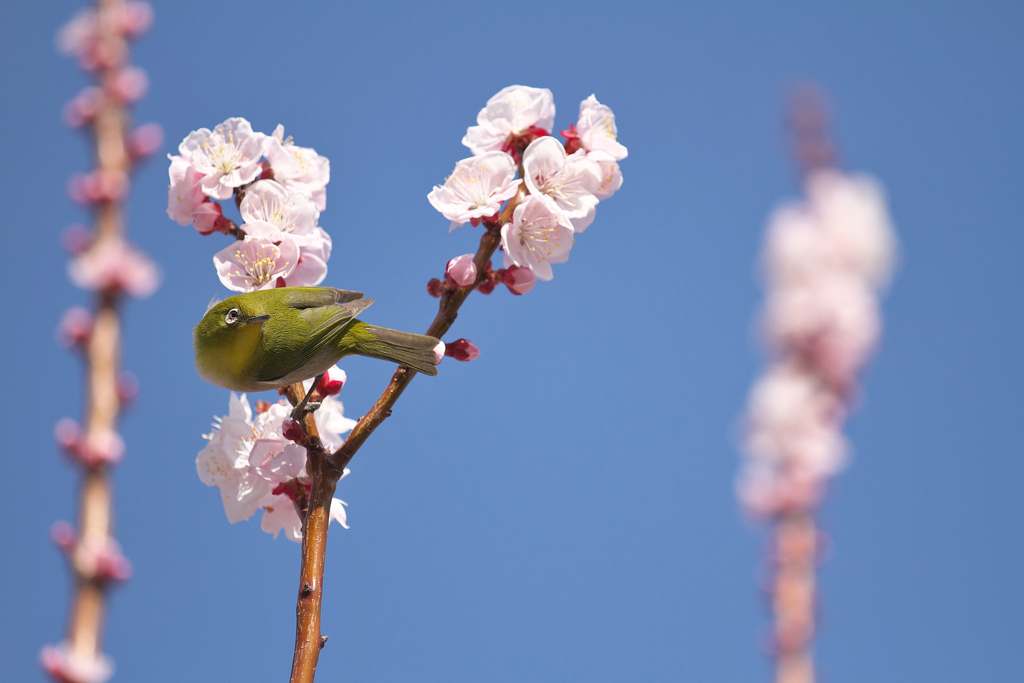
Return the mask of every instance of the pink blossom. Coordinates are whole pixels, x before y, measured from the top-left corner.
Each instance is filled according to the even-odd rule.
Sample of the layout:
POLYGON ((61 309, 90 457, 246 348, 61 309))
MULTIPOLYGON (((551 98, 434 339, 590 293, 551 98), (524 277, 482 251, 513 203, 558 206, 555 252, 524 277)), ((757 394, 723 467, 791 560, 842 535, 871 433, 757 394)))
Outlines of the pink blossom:
MULTIPOLYGON (((197 172, 189 162, 183 157, 174 155, 167 155, 170 161, 169 172, 168 208, 167 212, 169 217, 180 225, 184 226, 194 221, 193 214, 201 204, 208 200, 200 184, 203 176, 197 172)), ((197 228, 203 235, 213 231, 212 226, 207 230, 200 229, 197 224, 197 228)), ((210 222, 206 220, 204 227, 210 222)), ((217 212, 219 216, 219 204, 217 212)))
POLYGON ((451 222, 450 231, 470 220, 475 226, 480 219, 490 217, 498 212, 502 203, 515 195, 520 184, 515 180, 516 165, 511 156, 503 152, 488 152, 480 156, 464 159, 458 162, 453 172, 445 181, 444 185, 436 186, 428 195, 428 201, 451 222))
POLYGON ((515 265, 528 268, 541 280, 551 280, 553 276, 551 264, 565 262, 574 243, 573 229, 567 218, 545 199, 531 195, 514 209, 512 222, 504 225, 501 231, 502 245, 508 256, 515 265))
POLYGON ((62 246, 72 255, 78 255, 84 253, 91 245, 94 241, 95 237, 94 233, 88 228, 80 224, 72 224, 63 231, 61 237, 62 246))
POLYGON ((102 92, 98 87, 88 86, 66 104, 62 112, 65 123, 72 128, 77 128, 91 122, 97 114, 102 97, 102 92))
POLYGON ((124 581, 131 577, 132 566, 129 560, 122 554, 120 546, 114 538, 108 536, 97 538, 88 536, 79 538, 71 554, 71 560, 78 571, 85 575, 94 577, 100 581, 124 581))
POLYGON ((594 195, 601 183, 601 167, 581 152, 568 156, 560 143, 549 135, 535 140, 523 151, 524 180, 532 196, 544 195, 569 219, 585 217, 597 204, 599 199, 594 195))
POLYGON ((286 239, 277 244, 268 240, 250 236, 227 247, 215 255, 213 259, 219 278, 224 286, 233 291, 247 292, 276 287, 277 278, 286 278, 294 272, 299 258, 299 250, 293 241, 286 239))
POLYGON ((605 105, 600 104, 593 94, 580 104, 579 120, 576 126, 578 136, 584 150, 589 151, 600 151, 608 154, 616 161, 626 158, 629 150, 617 141, 617 131, 614 114, 610 108, 605 105))
POLYGON ((452 259, 447 263, 446 270, 446 281, 450 281, 453 285, 462 288, 471 288, 477 279, 477 268, 474 262, 474 254, 465 254, 452 259))
POLYGON ((257 230, 246 227, 253 223, 259 223, 271 226, 279 233, 276 238, 287 237, 292 239, 299 247, 316 239, 312 234, 318 222, 319 212, 311 200, 299 193, 293 192, 274 180, 258 180, 249 187, 239 207, 245 224, 241 228, 249 234, 269 238, 269 234, 257 234, 257 230))
POLYGON ((489 99, 486 105, 477 116, 477 125, 469 128, 462 142, 477 156, 489 151, 500 151, 510 137, 520 135, 533 127, 548 133, 552 130, 555 113, 555 108, 551 90, 515 85, 505 88, 489 99))
POLYGON ((327 265, 332 249, 332 241, 329 235, 320 227, 316 227, 305 239, 299 250, 298 262, 293 273, 286 278, 287 286, 317 286, 325 279, 328 269, 327 265))
POLYGON ((125 173, 118 171, 110 171, 98 169, 88 173, 80 173, 73 176, 69 182, 68 190, 71 197, 75 202, 85 205, 94 203, 119 201, 126 195, 129 187, 129 179, 125 173))
POLYGON ((213 198, 223 200, 231 198, 235 188, 253 181, 262 171, 259 163, 266 136, 253 131, 248 121, 243 118, 230 118, 211 131, 206 128, 191 132, 179 146, 179 153, 202 177, 201 185, 205 194, 213 198))
POLYGON ((284 126, 278 125, 272 135, 266 139, 264 154, 270 163, 276 181, 292 192, 297 192, 311 200, 319 211, 326 210, 326 187, 330 178, 329 158, 317 154, 314 149, 296 146, 290 137, 284 139, 284 126))
POLYGON ((114 672, 114 661, 101 653, 91 657, 75 653, 65 641, 56 646, 50 645, 44 646, 40 652, 40 663, 42 667, 52 678, 62 683, 104 683, 111 678, 114 672))
POLYGON ((124 241, 116 238, 103 240, 94 244, 90 249, 71 261, 68 269, 70 278, 74 284, 82 288, 97 291, 124 291, 138 298, 148 297, 158 288, 161 277, 156 267, 146 255, 130 246, 124 241))

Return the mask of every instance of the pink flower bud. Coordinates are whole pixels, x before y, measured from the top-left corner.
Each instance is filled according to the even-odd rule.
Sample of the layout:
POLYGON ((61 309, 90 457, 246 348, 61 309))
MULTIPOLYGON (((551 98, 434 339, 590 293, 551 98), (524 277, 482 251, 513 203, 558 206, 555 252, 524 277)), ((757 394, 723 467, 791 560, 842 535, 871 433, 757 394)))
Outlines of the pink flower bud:
POLYGON ((71 651, 65 642, 56 646, 48 645, 42 648, 39 656, 41 666, 53 679, 62 683, 105 683, 113 674, 113 663, 107 656, 100 654, 90 657, 77 654, 71 651))
POLYGON ((442 294, 444 290, 443 282, 436 278, 432 278, 428 283, 426 288, 429 295, 435 298, 439 298, 442 294))
POLYGON ((84 440, 79 442, 79 448, 77 454, 80 460, 88 466, 111 465, 118 463, 123 457, 125 449, 125 445, 120 435, 112 430, 106 430, 98 433, 88 435, 84 440))
POLYGON ((77 455, 82 434, 81 428, 77 422, 70 418, 63 418, 55 425, 54 432, 54 437, 58 444, 67 452, 72 455, 77 455))
POLYGON ((341 390, 347 378, 346 373, 336 366, 332 366, 324 375, 317 387, 317 391, 324 397, 338 394, 341 390))
POLYGON ((130 104, 138 101, 144 96, 148 88, 148 78, 144 70, 135 66, 127 66, 114 75, 107 83, 107 91, 110 96, 117 101, 126 104, 130 104))
POLYGON ((65 229, 61 236, 61 242, 64 247, 70 254, 75 255, 81 254, 91 245, 94 239, 94 233, 82 224, 72 224, 65 229))
POLYGON ((284 421, 282 428, 282 435, 286 439, 302 445, 306 440, 306 435, 297 421, 290 419, 284 421))
POLYGON ((124 34, 130 38, 137 38, 146 33, 152 25, 153 21, 153 8, 148 2, 134 1, 125 3, 120 27, 124 34))
POLYGON ((491 294, 497 285, 497 282, 489 279, 477 286, 476 291, 482 294, 487 295, 491 294))
POLYGON ((110 239, 96 244, 88 251, 71 261, 69 265, 69 276, 73 283, 82 288, 91 290, 112 292, 123 291, 140 298, 144 298, 152 294, 159 286, 160 276, 156 267, 146 255, 119 239, 110 239))
POLYGON ((459 361, 466 362, 476 359, 480 354, 478 347, 468 340, 463 338, 445 344, 444 355, 452 357, 459 361))
POLYGON ((163 144, 164 137, 162 127, 156 123, 148 123, 140 126, 131 133, 128 140, 128 149, 132 156, 136 158, 142 158, 147 157, 157 152, 163 144))
POLYGON ((203 235, 209 235, 216 231, 225 232, 226 228, 220 227, 227 224, 227 219, 223 218, 221 205, 206 198, 193 210, 192 215, 193 225, 198 232, 203 235))
POLYGON ((451 260, 447 263, 445 280, 449 285, 464 288, 472 287, 477 277, 477 268, 473 260, 474 254, 466 254, 457 257, 451 260))
POLYGON ((511 293, 515 295, 521 295, 531 290, 536 285, 536 279, 532 271, 528 268, 512 265, 505 272, 503 276, 503 282, 508 288, 511 293))
POLYGON ((59 324, 57 334, 58 343, 65 348, 72 348, 76 347, 83 348, 87 345, 92 332, 93 324, 92 314, 86 309, 79 307, 74 307, 66 311, 59 324))
POLYGON ((77 540, 77 532, 71 524, 65 521, 57 521, 51 526, 50 531, 51 541, 65 552, 69 552, 74 546, 77 540))
POLYGON ((62 113, 65 123, 72 128, 77 128, 91 122, 96 116, 102 95, 100 89, 94 86, 90 86, 85 88, 74 98, 65 105, 62 113))
POLYGON ((139 386, 138 380, 134 374, 128 371, 122 371, 118 377, 116 390, 118 398, 124 408, 130 407, 134 401, 138 394, 139 386))

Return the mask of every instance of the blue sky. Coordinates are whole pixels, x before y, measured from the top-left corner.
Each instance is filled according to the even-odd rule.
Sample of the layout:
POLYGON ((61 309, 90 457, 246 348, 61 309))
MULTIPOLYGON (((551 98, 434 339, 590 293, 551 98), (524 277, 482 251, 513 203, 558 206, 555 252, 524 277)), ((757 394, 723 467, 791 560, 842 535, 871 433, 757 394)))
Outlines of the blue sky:
MULTIPOLYGON (((335 239, 327 285, 363 290, 377 301, 364 318, 394 328, 425 330, 437 307, 423 289, 449 258, 476 248, 471 227, 451 233, 425 196, 468 152, 459 141, 488 97, 513 82, 554 91, 558 130, 573 122, 579 101, 592 93, 613 108, 628 155, 624 182, 551 280, 522 297, 473 295, 452 331, 483 350, 472 364, 445 363, 438 379, 418 378, 357 457, 337 494, 349 503, 350 530, 332 529, 325 586, 322 681, 750 681, 767 679, 765 603, 757 588, 765 537, 739 515, 733 493, 736 419, 762 362, 752 323, 761 296, 755 266, 765 218, 775 204, 797 193, 782 124, 786 92, 799 81, 816 80, 829 93, 844 164, 886 183, 903 259, 884 307, 886 334, 848 431, 856 452, 821 514, 833 547, 821 572, 820 671, 831 683, 1017 681, 1024 667, 1023 500, 1024 322, 1023 119, 1024 7, 1019 3, 519 3, 278 3, 158 3, 154 29, 133 51, 152 86, 136 117, 164 125, 169 152, 189 131, 241 115, 268 134, 276 124, 332 160, 327 208, 320 221, 335 239)), ((118 664, 117 680, 280 680, 287 675, 293 638, 298 546, 262 533, 256 520, 229 526, 215 492, 198 481, 193 462, 213 416, 227 411, 227 392, 202 382, 192 369, 191 331, 212 296, 225 294, 209 261, 227 238, 201 236, 166 219, 166 163, 157 158, 133 179, 130 236, 161 265, 166 283, 152 298, 126 306, 124 366, 139 377, 142 395, 122 426, 129 453, 116 474, 117 534, 136 574, 112 599, 105 647, 118 664)), ((35 652, 64 634, 68 575, 47 534, 53 520, 74 518, 77 477, 49 437, 57 418, 82 414, 78 363, 51 340, 62 310, 89 298, 68 283, 58 236, 65 225, 87 218, 65 195, 66 178, 89 165, 89 146, 61 124, 60 108, 85 82, 72 61, 53 52, 53 33, 80 5, 4 5, 0 32, 0 114, 7 135, 0 187, 7 282, 0 358, 7 399, 2 496, 0 657, 10 680, 41 681, 35 652)), ((391 374, 387 364, 353 358, 342 398, 351 417, 365 413, 391 374)))

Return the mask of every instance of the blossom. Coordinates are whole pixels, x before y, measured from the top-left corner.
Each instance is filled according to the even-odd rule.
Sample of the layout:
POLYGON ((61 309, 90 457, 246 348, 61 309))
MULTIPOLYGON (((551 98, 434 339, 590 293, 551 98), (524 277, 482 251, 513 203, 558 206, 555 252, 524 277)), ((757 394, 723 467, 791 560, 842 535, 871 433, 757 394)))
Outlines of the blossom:
POLYGON ((158 287, 160 282, 160 274, 154 263, 144 254, 120 238, 98 241, 87 251, 78 256, 71 261, 68 268, 69 276, 73 283, 84 289, 108 291, 124 291, 139 298, 149 297, 158 287))
POLYGON ((193 214, 200 204, 207 200, 200 184, 202 177, 184 157, 169 154, 168 158, 171 163, 169 167, 168 216, 182 226, 187 225, 193 222, 193 214))
POLYGON ((514 85, 505 88, 489 99, 486 105, 477 116, 477 125, 469 128, 462 141, 475 155, 481 155, 489 151, 502 150, 509 138, 528 132, 532 129, 538 129, 545 135, 549 134, 553 127, 555 108, 551 91, 547 89, 514 85))
POLYGON ((599 164, 601 176, 600 182, 594 193, 601 202, 611 197, 622 185, 623 180, 619 165, 615 159, 609 153, 601 151, 592 151, 587 153, 587 158, 599 164))
POLYGON ((244 240, 236 242, 217 253, 213 258, 218 276, 224 286, 233 291, 248 292, 275 287, 277 278, 285 278, 295 271, 299 256, 299 249, 292 240, 285 239, 276 244, 270 240, 260 237, 247 236, 244 240))
POLYGON ((318 154, 313 149, 296 146, 291 137, 284 139, 284 127, 279 124, 271 136, 266 139, 264 153, 273 171, 274 180, 293 192, 298 192, 313 202, 319 211, 326 210, 326 186, 329 181, 330 174, 329 159, 318 154))
POLYGON ((546 136, 534 140, 523 152, 523 167, 526 184, 532 196, 545 195, 568 218, 583 218, 599 203, 594 193, 601 183, 601 170, 599 165, 581 152, 567 157, 564 147, 552 137, 546 136))
POLYGON ((42 647, 39 655, 42 668, 57 681, 65 681, 77 683, 105 683, 113 675, 115 667, 113 660, 109 657, 101 653, 90 656, 76 653, 66 641, 55 646, 49 645, 42 647))
POLYGON ((269 238, 289 237, 299 246, 303 245, 318 223, 319 212, 311 201, 301 194, 292 192, 279 183, 271 180, 259 180, 249 187, 239 207, 244 223, 242 229, 249 234, 269 238), (249 227, 258 224, 267 228, 249 227))
POLYGON ((511 223, 505 224, 501 230, 502 246, 514 265, 529 268, 537 278, 547 281, 553 278, 551 263, 564 263, 574 242, 573 229, 567 218, 548 201, 537 196, 531 195, 515 208, 511 223))
POLYGON ((628 154, 628 149, 617 141, 617 131, 614 114, 610 108, 605 105, 600 104, 593 94, 580 103, 579 121, 576 125, 577 134, 584 150, 589 151, 600 151, 608 154, 616 161, 626 158, 628 154))
POLYGON ((315 227, 299 250, 299 256, 295 270, 286 280, 287 286, 314 286, 320 284, 327 275, 327 262, 330 257, 332 246, 332 241, 329 235, 320 227, 315 227))
POLYGON ((493 151, 459 161, 453 172, 441 186, 436 186, 428 195, 428 201, 451 222, 451 231, 470 220, 475 224, 482 218, 490 217, 498 212, 502 203, 515 195, 519 186, 515 179, 516 163, 510 155, 504 152, 493 151))
POLYGON ((231 198, 235 188, 253 181, 262 172, 259 163, 266 136, 253 131, 249 122, 243 118, 229 118, 212 131, 202 128, 189 134, 179 146, 179 154, 191 164, 195 171, 203 176, 201 184, 204 193, 213 198, 223 200, 231 198))

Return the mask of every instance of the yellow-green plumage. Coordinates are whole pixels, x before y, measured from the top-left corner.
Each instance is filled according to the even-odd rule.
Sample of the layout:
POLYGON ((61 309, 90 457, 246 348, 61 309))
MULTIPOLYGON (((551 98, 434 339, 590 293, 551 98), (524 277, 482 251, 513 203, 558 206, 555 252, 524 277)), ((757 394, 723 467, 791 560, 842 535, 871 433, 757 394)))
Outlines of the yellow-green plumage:
POLYGON ((395 331, 365 324, 354 317, 374 302, 358 292, 316 287, 312 288, 281 288, 252 292, 232 297, 210 308, 194 330, 195 364, 200 375, 212 383, 232 390, 249 392, 273 389, 320 375, 345 355, 361 355, 399 363, 426 374, 437 375, 439 340, 432 337, 395 331))

